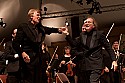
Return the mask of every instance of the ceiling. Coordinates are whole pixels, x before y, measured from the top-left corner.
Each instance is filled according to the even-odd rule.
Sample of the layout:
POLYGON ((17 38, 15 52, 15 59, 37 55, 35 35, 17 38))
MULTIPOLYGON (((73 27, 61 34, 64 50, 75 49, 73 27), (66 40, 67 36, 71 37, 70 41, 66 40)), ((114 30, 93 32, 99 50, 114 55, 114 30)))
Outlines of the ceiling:
MULTIPOLYGON (((106 34, 107 33, 108 33, 110 29, 114 22, 114 25, 108 37, 111 42, 114 40, 118 40, 121 33, 124 33, 125 35, 125 28, 124 30, 125 24, 125 0, 95 0, 100 3, 101 7, 100 10, 103 12, 100 14, 93 13, 92 16, 96 19, 99 26, 99 29, 104 30, 106 34)), ((79 16, 83 17, 87 17, 89 15, 88 13, 87 15, 89 9, 92 8, 92 4, 88 4, 87 6, 86 0, 82 0, 83 5, 80 5, 76 3, 79 0, 43 0, 42 3, 43 1, 42 6, 42 10, 43 8, 43 7, 47 7, 48 10, 45 12, 48 14, 44 15, 43 16, 43 17, 54 18, 65 17, 69 16, 70 17, 78 15, 79 16), (60 7, 62 8, 59 8, 60 7), (86 12, 87 10, 87 13, 86 12)))
MULTIPOLYGON (((47 7, 47 12, 45 13, 53 13, 48 15, 52 18, 61 17, 63 15, 67 18, 68 15, 69 17, 77 15, 82 17, 90 15, 86 13, 91 7, 93 5, 89 4, 87 6, 86 1, 87 0, 82 0, 83 4, 84 5, 80 5, 76 3, 78 0, 44 0, 15 0, 15 2, 13 2, 10 0, 0 0, 0 8, 1 10, 0 17, 4 18, 3 21, 7 23, 7 27, 3 29, 4 28, 0 28, 0 38, 2 41, 2 38, 9 38, 11 37, 7 35, 10 35, 12 28, 12 27, 16 27, 22 22, 26 21, 26 15, 29 8, 38 8, 40 3, 38 2, 42 1, 42 10, 43 8, 43 7, 47 7), (12 3, 8 5, 9 6, 5 6, 10 2, 12 3), (54 12, 57 12, 55 15, 54 12), (28 2, 28 6, 27 4, 28 2), (18 8, 20 9, 17 9, 18 8), (54 16, 56 17, 53 17, 54 16)), ((125 25, 125 15, 124 17, 125 11, 125 0, 97 0, 97 2, 99 2, 101 6, 101 11, 103 11, 102 14, 92 14, 92 16, 97 20, 100 29, 105 29, 105 27, 108 31, 109 29, 112 25, 114 22, 115 32, 113 30, 112 33, 115 33, 114 35, 116 35, 117 30, 118 31, 121 31, 117 34, 118 36, 120 32, 125 33, 124 27, 125 25), (122 29, 121 30, 117 27, 122 27, 122 29)), ((58 27, 63 25, 62 23, 65 19, 63 19, 63 21, 58 20, 52 19, 53 22, 51 24, 53 27, 54 25, 58 27), (55 24, 58 22, 57 21, 61 23, 55 24), (53 23, 54 22, 56 23, 53 23)), ((48 25, 50 25, 50 21, 48 22, 47 20, 48 25)), ((46 16, 48 16, 47 15, 43 15, 46 16)), ((60 37, 61 36, 57 37, 60 38, 60 37)))
MULTIPOLYGON (((125 15, 124 17, 125 11, 125 0, 95 0, 100 3, 101 7, 100 9, 102 12, 101 14, 97 14, 93 13, 92 16, 95 17, 100 27, 104 28, 105 27, 110 27, 114 22, 115 26, 125 26, 125 15)), ((48 9, 47 13, 52 13, 47 16, 49 16, 53 18, 58 17, 60 17, 64 15, 65 16, 70 16, 71 12, 73 15, 75 11, 75 13, 75 14, 80 15, 78 14, 82 15, 81 14, 85 16, 87 16, 89 15, 84 12, 88 11, 88 9, 92 7, 92 4, 88 4, 87 6, 86 0, 82 0, 83 5, 77 4, 76 2, 80 0, 43 0, 43 5, 47 7, 48 9), (64 10, 58 10, 54 9, 51 11, 49 10, 49 6, 44 4, 49 4, 51 3, 55 3, 53 4, 59 5, 65 8, 64 10), (55 13, 54 12, 58 12, 57 11, 59 12, 55 14, 55 13), (53 14, 54 13, 54 15, 51 15, 53 14), (74 11, 72 11, 73 9, 74 11), (82 10, 82 14, 81 12, 82 10), (56 17, 53 17, 54 16, 56 17)))

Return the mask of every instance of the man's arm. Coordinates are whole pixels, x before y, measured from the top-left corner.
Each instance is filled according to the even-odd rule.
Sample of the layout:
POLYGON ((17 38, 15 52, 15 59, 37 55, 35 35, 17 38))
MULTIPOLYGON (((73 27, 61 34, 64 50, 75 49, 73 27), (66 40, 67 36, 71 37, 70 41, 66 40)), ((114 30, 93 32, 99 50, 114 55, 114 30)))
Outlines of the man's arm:
POLYGON ((14 60, 18 60, 18 57, 13 56, 16 55, 12 53, 12 49, 13 49, 11 45, 13 43, 11 42, 7 42, 5 46, 5 49, 3 54, 3 58, 9 60, 13 61, 14 60))
POLYGON ((100 40, 101 38, 100 42, 101 40, 102 44, 105 48, 108 53, 111 57, 112 61, 112 68, 114 68, 114 72, 116 70, 118 65, 117 64, 114 51, 113 50, 111 47, 111 46, 104 34, 101 34, 100 40))
POLYGON ((21 55, 21 56, 24 60, 26 62, 30 62, 30 59, 28 55, 23 51, 21 46, 23 41, 24 36, 23 27, 28 26, 25 24, 21 25, 18 27, 18 29, 15 39, 13 41, 12 45, 15 51, 20 55, 21 55))

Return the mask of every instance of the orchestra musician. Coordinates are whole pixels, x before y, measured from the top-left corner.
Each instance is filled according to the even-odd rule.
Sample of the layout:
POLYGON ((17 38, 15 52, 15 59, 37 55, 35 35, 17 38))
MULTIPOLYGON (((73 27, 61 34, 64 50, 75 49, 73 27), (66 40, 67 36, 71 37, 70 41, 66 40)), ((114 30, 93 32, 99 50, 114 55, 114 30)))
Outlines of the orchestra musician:
POLYGON ((59 65, 60 61, 58 57, 58 53, 57 55, 56 52, 58 48, 58 45, 55 50, 53 55, 52 55, 51 59, 48 64, 46 71, 46 73, 48 77, 48 83, 56 82, 57 81, 56 77, 57 79, 58 68, 59 70, 59 65))
POLYGON ((122 54, 123 52, 122 56, 123 55, 120 59, 121 59, 121 73, 122 83, 124 83, 125 79, 125 42, 124 40, 122 44, 121 44, 123 47, 121 51, 122 54))
POLYGON ((114 83, 122 83, 123 79, 124 65, 125 64, 124 61, 124 55, 119 49, 120 45, 119 47, 119 42, 118 41, 114 41, 112 45, 112 49, 114 50, 115 56, 117 60, 118 66, 117 71, 114 72, 114 83))
POLYGON ((50 56, 47 45, 43 42, 42 41, 41 48, 41 54, 40 59, 41 57, 41 63, 40 61, 41 65, 42 78, 41 78, 43 83, 49 83, 47 82, 48 78, 48 77, 46 73, 46 70, 51 57, 50 56))
POLYGON ((7 42, 6 41, 5 48, 3 55, 2 55, 5 60, 9 60, 8 61, 6 69, 8 75, 7 76, 6 83, 19 83, 20 81, 19 66, 19 56, 15 50, 13 49, 12 44, 12 43, 16 36, 17 30, 15 27, 12 32, 12 40, 11 40, 7 42))
POLYGON ((72 61, 73 57, 74 59, 73 54, 71 54, 71 47, 69 46, 65 46, 64 49, 64 57, 63 55, 61 61, 59 71, 61 73, 67 74, 66 75, 68 78, 70 82, 71 83, 75 83, 75 79, 74 78, 75 74, 75 70, 76 64, 75 64, 73 59, 72 61))

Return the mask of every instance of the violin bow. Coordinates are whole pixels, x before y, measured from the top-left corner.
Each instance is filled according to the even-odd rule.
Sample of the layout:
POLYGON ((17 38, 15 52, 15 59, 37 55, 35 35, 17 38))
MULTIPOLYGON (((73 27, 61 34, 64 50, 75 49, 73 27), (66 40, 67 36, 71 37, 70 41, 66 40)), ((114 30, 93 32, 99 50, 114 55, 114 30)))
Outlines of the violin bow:
POLYGON ((106 39, 114 26, 114 23, 113 23, 106 36, 106 39))
POLYGON ((58 48, 58 45, 55 50, 51 59, 48 65, 47 69, 48 71, 48 68, 50 65, 53 59, 58 48))
POLYGON ((0 45, 4 42, 5 38, 4 37, 0 43, 0 45))
POLYGON ((122 37, 122 34, 120 34, 119 44, 118 49, 119 50, 120 50, 120 46, 122 37))
MULTIPOLYGON (((74 60, 76 57, 77 56, 73 57, 70 61, 74 60)), ((68 64, 70 62, 68 61, 66 64, 68 64)))

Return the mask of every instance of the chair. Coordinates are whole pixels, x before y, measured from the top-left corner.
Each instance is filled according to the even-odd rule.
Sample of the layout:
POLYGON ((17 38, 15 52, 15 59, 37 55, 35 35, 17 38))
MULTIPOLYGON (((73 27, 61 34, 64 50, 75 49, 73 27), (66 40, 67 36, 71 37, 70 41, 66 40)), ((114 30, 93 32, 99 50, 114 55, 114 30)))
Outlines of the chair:
POLYGON ((56 79, 56 83, 70 83, 68 78, 67 77, 64 73, 56 73, 57 78, 56 79))
POLYGON ((7 75, 0 75, 0 83, 6 83, 7 75))

